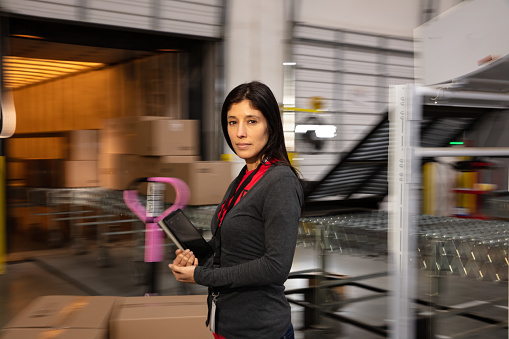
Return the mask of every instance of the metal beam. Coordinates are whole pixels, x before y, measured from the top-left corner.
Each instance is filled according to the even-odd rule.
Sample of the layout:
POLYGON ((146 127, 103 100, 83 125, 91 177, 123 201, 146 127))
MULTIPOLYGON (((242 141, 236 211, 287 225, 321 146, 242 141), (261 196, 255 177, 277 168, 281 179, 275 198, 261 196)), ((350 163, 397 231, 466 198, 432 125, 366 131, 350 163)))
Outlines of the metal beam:
POLYGON ((430 97, 437 100, 457 99, 468 100, 493 101, 505 101, 509 106, 509 94, 499 93, 485 92, 463 91, 456 91, 449 89, 447 84, 444 84, 444 87, 440 88, 420 87, 416 87, 416 95, 427 97, 430 97))
POLYGON ((502 157, 509 157, 509 147, 436 147, 421 147, 419 148, 415 148, 414 155, 420 157, 444 157, 467 156, 479 156, 502 157))
POLYGON ((402 85, 390 87, 389 123, 390 121, 389 172, 388 178, 389 184, 389 207, 388 240, 392 290, 390 306, 390 337, 396 339, 415 339, 415 314, 413 306, 416 292, 416 269, 412 260, 416 252, 416 245, 411 236, 417 228, 416 220, 419 202, 418 189, 420 185, 419 168, 421 160, 412 153, 413 147, 418 146, 420 133, 419 129, 422 118, 422 104, 419 96, 415 94, 415 89, 413 85, 402 85))

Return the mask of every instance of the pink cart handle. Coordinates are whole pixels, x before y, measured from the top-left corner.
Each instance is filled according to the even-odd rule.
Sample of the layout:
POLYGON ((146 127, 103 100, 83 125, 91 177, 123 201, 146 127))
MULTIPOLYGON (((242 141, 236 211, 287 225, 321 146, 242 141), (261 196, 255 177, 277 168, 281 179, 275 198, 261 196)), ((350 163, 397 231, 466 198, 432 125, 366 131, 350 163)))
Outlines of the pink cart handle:
POLYGON ((141 178, 134 181, 127 190, 123 192, 124 201, 131 211, 144 223, 151 222, 156 223, 177 209, 183 209, 188 203, 190 194, 189 189, 186 183, 180 179, 176 178, 162 177, 149 177, 147 178, 141 178), (172 185, 176 193, 175 201, 172 206, 153 219, 147 217, 146 212, 147 212, 145 207, 141 205, 138 196, 138 190, 132 187, 141 182, 160 182, 172 185))

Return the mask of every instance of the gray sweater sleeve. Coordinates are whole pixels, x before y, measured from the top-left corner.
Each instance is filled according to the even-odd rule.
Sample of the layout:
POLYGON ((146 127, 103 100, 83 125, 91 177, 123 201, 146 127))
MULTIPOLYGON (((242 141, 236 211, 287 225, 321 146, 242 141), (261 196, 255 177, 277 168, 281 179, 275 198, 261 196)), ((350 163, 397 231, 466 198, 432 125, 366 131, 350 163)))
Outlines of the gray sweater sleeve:
POLYGON ((303 197, 302 188, 297 178, 289 171, 274 171, 279 174, 269 176, 268 180, 264 180, 262 189, 256 192, 256 201, 261 205, 261 217, 263 221, 265 250, 263 256, 234 266, 215 268, 207 268, 199 266, 195 269, 194 278, 197 284, 213 287, 220 287, 224 286, 232 288, 275 284, 276 285, 283 285, 290 271, 296 246, 299 219, 303 197))

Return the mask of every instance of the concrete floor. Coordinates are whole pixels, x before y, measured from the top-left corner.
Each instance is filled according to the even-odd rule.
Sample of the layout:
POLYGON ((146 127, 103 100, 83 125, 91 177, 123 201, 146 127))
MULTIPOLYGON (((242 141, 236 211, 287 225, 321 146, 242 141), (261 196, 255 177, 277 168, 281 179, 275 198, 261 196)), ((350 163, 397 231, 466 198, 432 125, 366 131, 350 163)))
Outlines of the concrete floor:
MULTIPOLYGON (((110 260, 110 267, 98 267, 104 260, 104 253, 100 253, 90 241, 87 254, 75 255, 71 247, 23 252, 12 252, 8 254, 7 273, 0 276, 0 326, 2 327, 36 297, 46 295, 95 295, 140 296, 149 290, 149 285, 144 284, 140 272, 146 264, 131 260, 137 255, 130 242, 117 242, 110 246, 107 253, 110 260)), ((502 300, 473 313, 488 318, 507 322, 507 283, 492 284, 492 282, 467 279, 456 276, 447 276, 440 278, 438 295, 434 296, 429 295, 435 282, 426 272, 420 271, 417 292, 420 299, 448 306, 458 305, 478 300, 486 301, 498 298, 502 300)), ((306 328, 312 321, 302 307, 292 304, 292 317, 296 332, 296 338, 344 338, 371 339, 384 337, 359 327, 322 317, 306 328)), ((332 252, 325 256, 327 271, 352 277, 388 271, 386 258, 345 255, 332 252)), ((348 304, 339 309, 337 314, 369 325, 382 327, 387 323, 389 298, 381 295, 377 298, 348 304)), ((166 266, 172 260, 169 254, 157 267, 157 292, 162 295, 197 294, 206 294, 206 289, 202 286, 177 283, 166 266)), ((448 338, 457 333, 475 329, 489 324, 463 317, 455 316, 434 322, 435 338, 448 338)), ((312 248, 298 247, 292 272, 320 268, 320 258, 312 248)), ((350 300, 376 294, 360 287, 346 286, 342 291, 343 297, 350 300)), ((508 338, 507 328, 499 328, 488 332, 475 333, 464 338, 508 338)), ((361 281, 367 285, 387 290, 390 283, 390 277, 384 276, 361 281)), ((308 286, 308 281, 301 279, 288 279, 287 290, 308 286)), ((421 331, 418 338, 433 338, 429 334, 421 331)), ((431 311, 430 307, 416 306, 421 311, 431 311)), ((292 298, 303 300, 302 296, 292 296, 292 298)))
MULTIPOLYGON (((85 296, 90 295, 139 296, 151 291, 144 273, 148 266, 139 259, 144 257, 130 239, 123 238, 112 241, 106 251, 99 251, 92 236, 84 244, 87 252, 79 255, 69 243, 68 234, 62 248, 49 248, 44 234, 24 223, 15 227, 8 225, 8 252, 6 273, 0 276, 0 328, 37 297, 56 294, 85 296)), ((459 333, 464 333, 463 338, 508 338, 507 326, 500 328, 495 326, 489 331, 474 332, 479 328, 490 325, 489 321, 507 323, 507 310, 508 290, 507 281, 496 284, 490 281, 482 281, 451 275, 435 278, 426 271, 418 271, 416 291, 418 299, 448 307, 461 307, 467 303, 499 300, 482 308, 471 311, 471 317, 457 316, 436 319, 432 326, 434 336, 427 330, 420 330, 416 339, 433 338, 451 338, 459 333)), ((348 301, 359 300, 346 304, 337 310, 336 314, 350 323, 340 322, 326 317, 312 318, 312 312, 292 303, 292 317, 297 339, 338 338, 373 339, 384 337, 365 328, 369 325, 376 330, 383 329, 389 322, 390 300, 388 296, 361 286, 347 285, 341 291, 341 299, 348 301), (369 296, 376 298, 358 300, 369 296), (352 324, 359 321, 358 327, 352 324)), ((297 248, 292 272, 296 272, 320 268, 324 258, 326 271, 349 277, 356 277, 389 271, 386 256, 347 255, 328 251, 325 256, 319 256, 316 250, 301 244, 297 248)), ((174 249, 168 246, 167 257, 156 268, 156 290, 161 295, 207 294, 206 288, 202 286, 177 283, 167 267, 174 249)), ((387 275, 359 281, 364 285, 390 291, 391 281, 387 275)), ((286 284, 287 290, 308 287, 308 279, 289 279, 286 284)), ((432 307, 415 304, 416 312, 433 312, 432 307)), ((288 297, 302 301, 304 297, 300 294, 288 297)), ((23 209, 17 209, 19 215, 28 214, 23 209)))

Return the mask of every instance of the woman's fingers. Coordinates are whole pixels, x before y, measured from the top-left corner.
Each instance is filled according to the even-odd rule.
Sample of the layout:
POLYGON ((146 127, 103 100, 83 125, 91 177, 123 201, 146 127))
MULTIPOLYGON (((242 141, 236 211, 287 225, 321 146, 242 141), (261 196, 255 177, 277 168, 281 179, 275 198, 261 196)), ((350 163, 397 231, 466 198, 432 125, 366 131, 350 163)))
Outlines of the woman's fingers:
POLYGON ((197 260, 194 255, 192 255, 188 257, 187 264, 186 266, 193 266, 194 264, 197 260))
POLYGON ((183 259, 183 251, 179 249, 176 252, 175 250, 176 255, 175 260, 174 258, 173 264, 179 266, 181 263, 183 259))
POLYGON ((173 262, 174 265, 179 265, 182 259, 182 255, 183 251, 181 249, 177 249, 175 252, 176 257, 175 258, 173 262))
POLYGON ((175 253, 177 254, 175 260, 174 258, 173 264, 179 266, 189 266, 194 264, 195 258, 193 252, 188 249, 184 250, 185 251, 177 250, 175 253), (178 254, 176 252, 180 251, 178 254))

